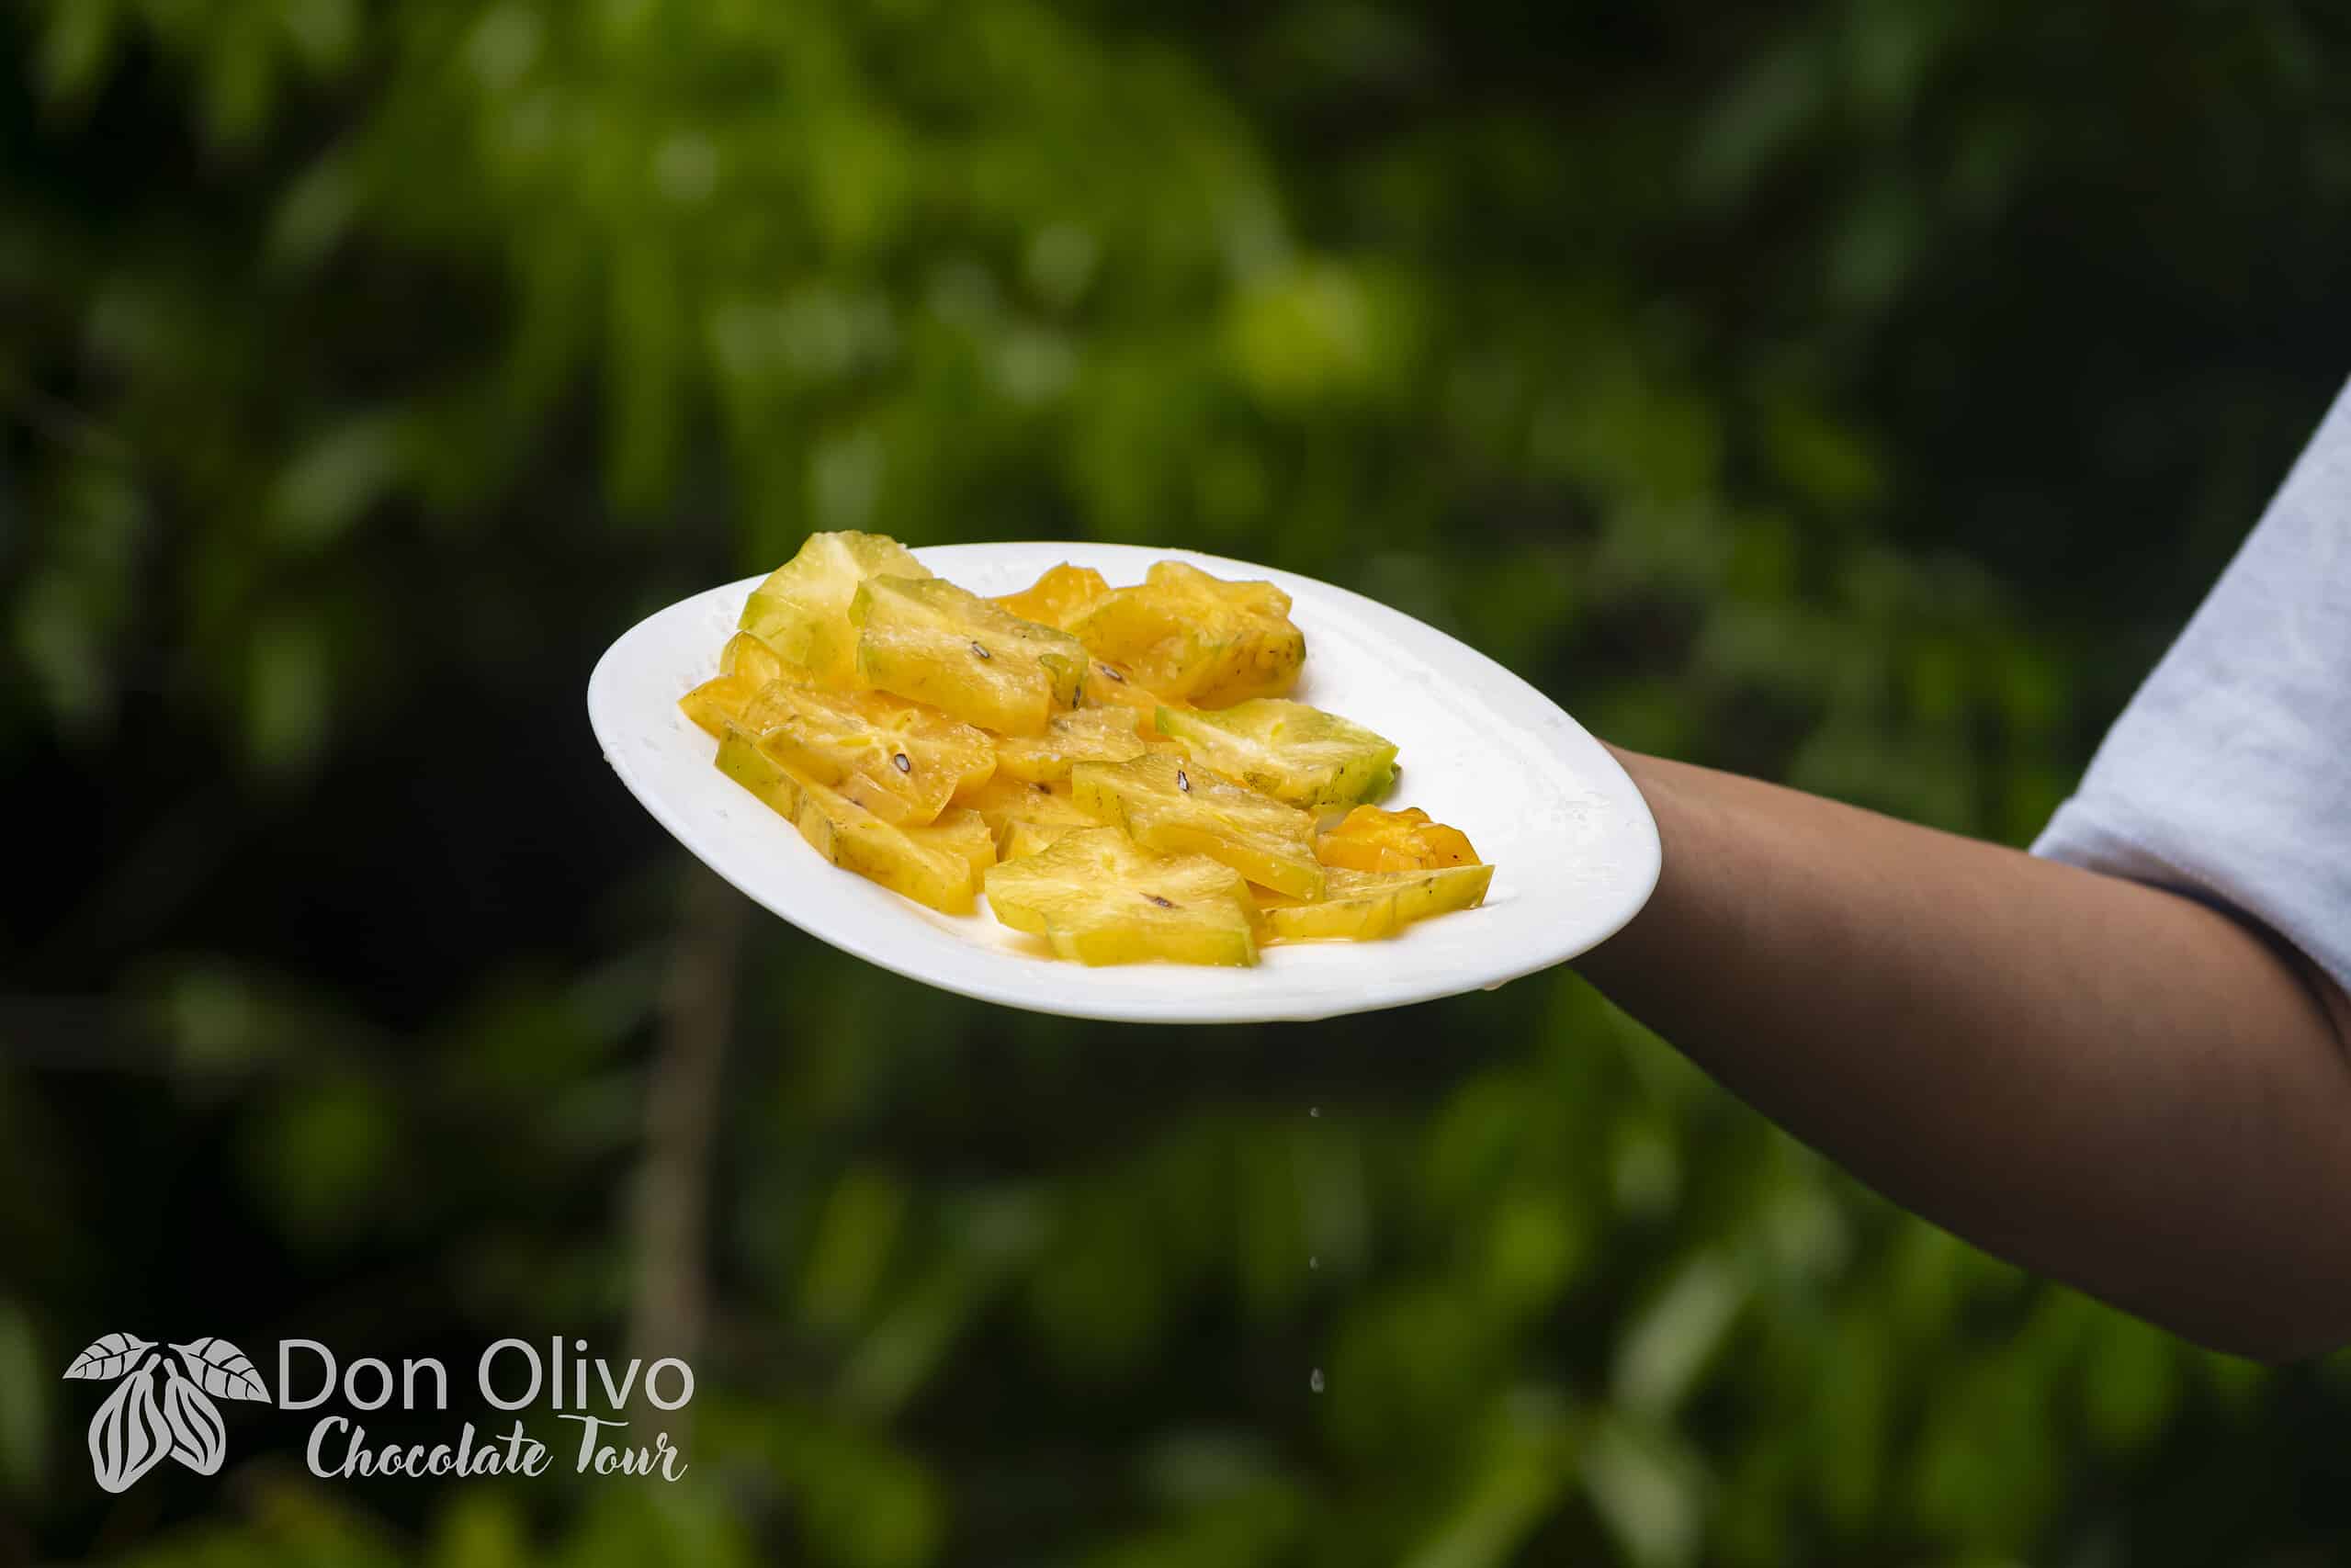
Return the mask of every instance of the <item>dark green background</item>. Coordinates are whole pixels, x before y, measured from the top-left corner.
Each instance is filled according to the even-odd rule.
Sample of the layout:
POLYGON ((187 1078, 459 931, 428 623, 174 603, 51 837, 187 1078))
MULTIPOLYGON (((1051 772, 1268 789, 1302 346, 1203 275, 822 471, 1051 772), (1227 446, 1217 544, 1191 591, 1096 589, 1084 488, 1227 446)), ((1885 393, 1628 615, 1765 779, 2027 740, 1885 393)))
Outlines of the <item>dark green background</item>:
POLYGON ((18 0, 0 16, 0 722, 11 822, 0 919, 0 1562, 914 1564, 2319 1562, 2351 1536, 2351 1394, 2336 1365, 2270 1372, 2198 1353, 1902 1217, 1766 1126, 1562 971, 1486 995, 1318 1026, 1161 1032, 993 1011, 889 977, 767 919, 686 860, 602 767, 581 711, 587 668, 620 628, 685 592, 775 563, 813 527, 876 527, 914 543, 1065 536, 1193 547, 1326 577, 1425 616, 1527 675, 1603 735, 2014 842, 2028 839, 2263 502, 2345 373, 2351 134, 2343 14, 2319 4, 1862 0, 1825 6, 656 0, 18 0), (701 1375, 684 1483, 312 1483, 300 1467, 307 1418, 237 1407, 219 1479, 164 1468, 118 1500, 91 1484, 82 1433, 99 1391, 57 1375, 104 1330, 449 1360, 507 1333, 688 1354, 701 1375))

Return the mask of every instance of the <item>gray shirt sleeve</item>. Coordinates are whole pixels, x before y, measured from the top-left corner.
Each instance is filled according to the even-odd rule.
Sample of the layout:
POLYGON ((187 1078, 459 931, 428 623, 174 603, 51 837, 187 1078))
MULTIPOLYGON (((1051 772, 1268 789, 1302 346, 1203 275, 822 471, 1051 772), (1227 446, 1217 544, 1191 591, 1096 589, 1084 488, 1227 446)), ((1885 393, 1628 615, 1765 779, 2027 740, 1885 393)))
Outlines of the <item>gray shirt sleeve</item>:
POLYGON ((2113 874, 2178 889, 2243 913, 2300 949, 2339 985, 2351 990, 2351 388, 2345 389, 2223 576, 2107 736, 2074 795, 2060 807, 2032 852, 2113 874))

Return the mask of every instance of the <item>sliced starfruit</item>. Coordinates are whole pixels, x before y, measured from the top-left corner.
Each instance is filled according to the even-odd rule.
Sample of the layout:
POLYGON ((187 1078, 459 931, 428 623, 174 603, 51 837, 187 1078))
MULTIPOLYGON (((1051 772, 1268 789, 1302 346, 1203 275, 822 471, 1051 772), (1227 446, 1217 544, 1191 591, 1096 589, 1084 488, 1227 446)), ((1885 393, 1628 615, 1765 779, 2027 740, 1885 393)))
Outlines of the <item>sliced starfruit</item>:
POLYGON ((995 598, 992 602, 1021 618, 1045 626, 1066 629, 1071 621, 1112 591, 1099 571, 1065 563, 1049 569, 1029 589, 995 598))
POLYGON ((1385 790, 1395 777, 1396 745, 1365 728, 1302 703, 1278 698, 1259 698, 1219 710, 1159 708, 1155 718, 1158 731, 1181 742, 1192 758, 1219 773, 1289 804, 1313 810, 1371 799, 1385 790))
POLYGON ((1322 897, 1325 872, 1312 852, 1312 816, 1217 776, 1210 771, 1171 755, 1153 754, 1125 763, 1079 763, 1071 772, 1072 793, 1076 805, 1107 825, 1125 828, 1140 846, 1163 852, 1204 854, 1238 871, 1249 879, 1293 897, 1310 900, 1322 897))
POLYGON ((997 771, 1013 780, 1050 783, 1068 778, 1072 766, 1080 761, 1126 761, 1144 755, 1147 748, 1137 727, 1138 716, 1133 709, 1083 709, 1053 716, 1042 736, 1001 738, 996 743, 997 771))
POLYGON ((1418 807, 1394 812, 1369 806, 1358 806, 1332 828, 1319 835, 1315 845, 1317 857, 1324 865, 1364 872, 1406 872, 1477 863, 1480 858, 1465 835, 1457 829, 1434 821, 1418 807))
POLYGON ((906 835, 920 845, 959 855, 970 868, 975 891, 985 874, 999 859, 996 839, 990 828, 978 813, 966 807, 955 807, 944 813, 935 822, 924 828, 905 829, 906 835))
POLYGON ((1151 566, 1143 585, 1113 591, 1084 611, 1068 627, 1098 659, 1124 665, 1140 683, 1168 698, 1209 706, 1221 706, 1254 696, 1281 695, 1294 686, 1305 654, 1304 635, 1289 618, 1290 596, 1270 582, 1226 581, 1181 561, 1161 561, 1151 566))
POLYGON ((1269 901, 1260 915, 1272 942, 1367 941, 1387 937, 1412 921, 1479 905, 1489 887, 1493 867, 1483 864, 1464 864, 1433 870, 1397 872, 1328 871, 1323 898, 1310 902, 1269 901))
POLYGON ((1071 709, 1079 699, 1087 657, 1082 646, 1068 634, 1024 620, 944 580, 873 577, 858 587, 849 615, 860 630, 856 651, 856 670, 868 685, 931 705, 968 723, 1010 736, 1041 735, 1053 713, 1071 709))
POLYGON ((856 685, 855 657, 859 637, 848 614, 860 582, 883 573, 900 579, 927 580, 932 576, 902 545, 884 536, 847 531, 812 534, 791 560, 776 570, 749 597, 738 625, 770 649, 780 660, 821 686, 846 687, 856 685))
POLYGON ((1068 783, 1054 784, 1019 781, 1000 774, 980 788, 962 797, 960 803, 976 811, 989 826, 1000 849, 1006 844, 1011 829, 1023 822, 1037 826, 1069 826, 1090 828, 1101 825, 1094 817, 1077 807, 1068 783))
POLYGON ((926 906, 953 915, 971 912, 981 874, 993 861, 994 839, 976 812, 957 808, 932 827, 897 828, 824 785, 797 773, 773 757, 745 729, 730 726, 720 743, 718 768, 794 823, 803 839, 831 862, 926 906))
POLYGON ((716 738, 723 739, 727 725, 739 720, 758 692, 759 684, 744 675, 723 673, 699 684, 679 699, 679 707, 699 727, 716 738))
POLYGON ((1096 658, 1090 660, 1083 682, 1080 704, 1087 707, 1137 709, 1146 728, 1159 707, 1174 705, 1171 699, 1151 690, 1131 671, 1113 661, 1096 658))
MULTIPOLYGON (((1028 589, 990 601, 1022 618, 1063 630, 1113 592, 1099 571, 1065 563, 1048 570, 1028 589)), ((1147 716, 1170 700, 1145 684, 1131 670, 1112 660, 1093 659, 1086 669, 1079 703, 1082 706, 1136 708, 1147 716)))
POLYGON ((801 784, 784 765, 758 747, 755 736, 730 723, 722 727, 716 765, 718 770, 797 827, 802 797, 801 784))
POLYGON ((1256 962, 1253 907, 1241 875, 1205 855, 1151 853, 1112 827, 1069 833, 1032 854, 998 864, 983 879, 991 911, 1007 926, 1046 938, 1057 955, 1091 965, 1157 961, 1246 966, 1256 962))
POLYGON ((720 670, 722 674, 740 677, 749 682, 755 690, 772 681, 792 677, 797 673, 772 649, 750 633, 739 630, 730 637, 721 650, 720 670))
POLYGON ((1010 861, 1036 853, 1073 833, 1099 830, 1099 824, 1045 823, 1015 818, 1010 822, 1000 842, 1000 859, 1010 861))
POLYGON ((879 692, 828 692, 776 680, 762 689, 737 719, 770 754, 800 774, 831 788, 895 826, 921 826, 937 819, 955 795, 974 792, 988 782, 996 770, 994 743, 985 733, 938 712, 879 692))

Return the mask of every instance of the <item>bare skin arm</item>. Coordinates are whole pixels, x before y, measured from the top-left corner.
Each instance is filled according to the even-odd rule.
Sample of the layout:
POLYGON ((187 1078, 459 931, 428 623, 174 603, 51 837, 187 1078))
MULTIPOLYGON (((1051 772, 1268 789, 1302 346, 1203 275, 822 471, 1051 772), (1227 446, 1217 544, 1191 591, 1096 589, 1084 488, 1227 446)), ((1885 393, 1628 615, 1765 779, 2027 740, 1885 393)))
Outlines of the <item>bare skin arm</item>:
POLYGON ((2351 1341, 2351 1068, 2342 994, 2235 920, 2186 898, 1736 776, 1620 751, 1655 812, 1664 841, 1664 874, 1652 901, 1627 929, 1577 963, 1584 975, 1744 1099, 1903 1204, 1996 1254, 2082 1288, 2198 1342, 2272 1360, 2351 1341))

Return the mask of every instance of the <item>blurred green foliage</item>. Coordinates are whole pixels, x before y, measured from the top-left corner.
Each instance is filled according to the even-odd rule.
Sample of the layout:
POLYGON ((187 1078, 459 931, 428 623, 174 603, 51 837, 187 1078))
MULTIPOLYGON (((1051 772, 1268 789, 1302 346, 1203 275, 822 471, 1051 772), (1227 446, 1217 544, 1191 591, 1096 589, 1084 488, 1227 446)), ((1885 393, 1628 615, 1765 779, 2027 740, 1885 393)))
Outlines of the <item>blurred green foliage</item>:
POLYGON ((1842 0, 1811 6, 1272 4, 684 0, 26 0, 0 18, 0 735, 28 841, 6 900, 0 1127, 0 1557, 256 1563, 1342 1564, 2282 1562, 2332 1557, 2346 1538, 2342 1379, 2210 1359, 1897 1215, 1748 1114, 1565 973, 1372 1020, 1189 1035, 1008 1015, 918 989, 751 915, 643 821, 598 762, 577 710, 588 662, 639 614, 783 558, 810 528, 876 527, 912 542, 1079 536, 1202 547, 1340 581, 1447 627, 1537 681, 1602 734, 2013 841, 2046 818, 2108 718, 2252 518, 2339 378, 2351 164, 2342 18, 2323 6, 1842 0), (294 1419, 239 1416, 219 1482, 160 1473, 110 1503, 82 1480, 83 1409, 53 1379, 79 1344, 109 1328, 326 1340, 463 1365, 492 1337, 558 1333, 689 1352, 700 1374, 688 1480, 673 1487, 310 1483, 294 1419))

